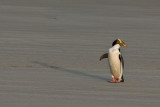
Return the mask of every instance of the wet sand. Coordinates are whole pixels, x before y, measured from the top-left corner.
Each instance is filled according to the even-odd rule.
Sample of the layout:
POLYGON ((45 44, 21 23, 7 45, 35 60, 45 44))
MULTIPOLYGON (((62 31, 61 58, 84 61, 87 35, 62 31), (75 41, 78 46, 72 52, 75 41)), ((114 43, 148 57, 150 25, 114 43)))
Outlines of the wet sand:
POLYGON ((160 87, 159 83, 160 79, 159 53, 160 39, 160 1, 140 0, 122 0, 118 1, 114 0, 64 0, 13 0, 1 0, 0 3, 0 57, 0 106, 3 107, 81 107, 142 107, 154 107, 160 105, 160 87), (107 60, 99 61, 99 56, 108 51, 114 39, 121 38, 130 47, 121 49, 125 62, 125 69, 124 73, 125 83, 113 84, 106 82, 111 79, 110 72, 107 60))

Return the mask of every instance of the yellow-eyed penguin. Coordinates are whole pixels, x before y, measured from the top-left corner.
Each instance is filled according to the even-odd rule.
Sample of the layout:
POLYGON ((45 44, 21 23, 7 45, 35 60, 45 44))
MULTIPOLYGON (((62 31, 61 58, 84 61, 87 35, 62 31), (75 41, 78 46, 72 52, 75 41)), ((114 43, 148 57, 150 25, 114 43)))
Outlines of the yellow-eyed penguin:
POLYGON ((108 82, 115 83, 117 79, 117 83, 124 82, 123 74, 124 64, 123 58, 120 52, 120 47, 125 46, 123 47, 127 47, 129 46, 125 44, 122 40, 118 39, 117 39, 112 43, 112 47, 109 49, 109 53, 106 53, 101 56, 100 59, 101 60, 105 58, 108 58, 108 62, 109 62, 110 69, 112 76, 112 81, 108 81, 108 82))

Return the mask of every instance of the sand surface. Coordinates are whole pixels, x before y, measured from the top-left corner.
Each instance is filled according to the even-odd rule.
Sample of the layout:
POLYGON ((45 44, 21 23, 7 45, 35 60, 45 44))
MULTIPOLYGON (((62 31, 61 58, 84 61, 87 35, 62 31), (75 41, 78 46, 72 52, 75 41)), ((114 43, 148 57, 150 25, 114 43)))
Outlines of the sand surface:
POLYGON ((156 0, 0 0, 0 107, 158 107, 160 104, 160 55, 159 57, 160 49, 160 1, 156 0), (112 42, 115 38, 121 38, 130 47, 121 49, 125 62, 125 70, 124 74, 125 82, 118 84, 111 84, 106 81, 111 80, 110 72, 107 60, 99 61, 99 56, 108 51, 112 42))

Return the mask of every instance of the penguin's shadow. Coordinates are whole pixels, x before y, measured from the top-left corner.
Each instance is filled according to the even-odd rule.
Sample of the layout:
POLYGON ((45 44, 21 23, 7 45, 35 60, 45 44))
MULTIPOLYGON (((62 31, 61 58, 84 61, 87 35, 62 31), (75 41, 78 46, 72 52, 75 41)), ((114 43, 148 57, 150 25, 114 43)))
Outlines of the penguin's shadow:
POLYGON ((41 66, 50 68, 56 70, 63 72, 71 73, 72 74, 82 76, 91 78, 101 80, 106 81, 108 80, 104 77, 102 77, 100 76, 91 74, 76 70, 67 69, 65 68, 55 66, 42 62, 36 61, 32 62, 41 66))

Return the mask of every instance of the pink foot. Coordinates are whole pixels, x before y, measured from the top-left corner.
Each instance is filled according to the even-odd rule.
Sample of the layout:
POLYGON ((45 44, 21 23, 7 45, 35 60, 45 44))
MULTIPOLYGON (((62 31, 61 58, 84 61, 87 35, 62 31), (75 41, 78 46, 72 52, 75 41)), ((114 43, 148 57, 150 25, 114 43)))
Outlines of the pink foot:
POLYGON ((117 83, 114 81, 107 81, 110 83, 117 83))
POLYGON ((112 77, 112 81, 107 81, 110 83, 115 83, 115 79, 113 78, 112 77))
POLYGON ((117 83, 120 83, 121 81, 122 80, 118 78, 117 83))

